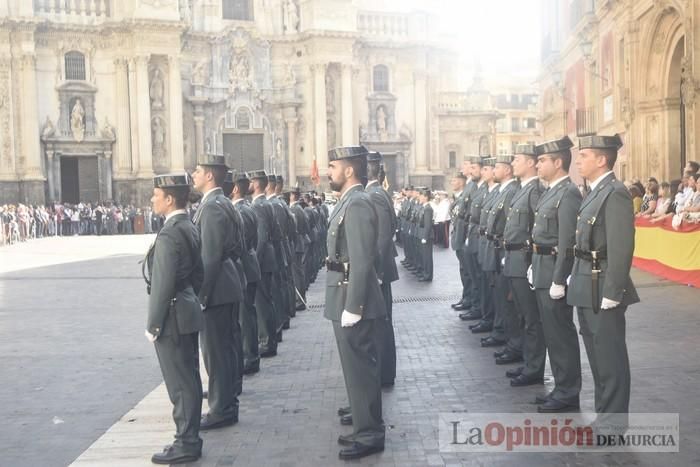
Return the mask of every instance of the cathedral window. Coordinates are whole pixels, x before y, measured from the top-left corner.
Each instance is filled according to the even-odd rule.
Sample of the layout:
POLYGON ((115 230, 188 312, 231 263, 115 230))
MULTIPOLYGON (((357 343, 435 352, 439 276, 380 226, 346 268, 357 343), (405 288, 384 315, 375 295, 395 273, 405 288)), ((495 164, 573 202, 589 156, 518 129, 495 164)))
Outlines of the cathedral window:
POLYGON ((223 14, 223 19, 232 20, 249 21, 253 21, 253 15, 252 0, 222 0, 223 14))
POLYGON ((79 80, 83 81, 86 79, 85 72, 85 56, 81 53, 76 51, 72 51, 65 54, 65 74, 66 80, 79 80))
POLYGON ((388 68, 384 65, 375 65, 373 72, 373 88, 375 92, 389 92, 389 73, 388 68))

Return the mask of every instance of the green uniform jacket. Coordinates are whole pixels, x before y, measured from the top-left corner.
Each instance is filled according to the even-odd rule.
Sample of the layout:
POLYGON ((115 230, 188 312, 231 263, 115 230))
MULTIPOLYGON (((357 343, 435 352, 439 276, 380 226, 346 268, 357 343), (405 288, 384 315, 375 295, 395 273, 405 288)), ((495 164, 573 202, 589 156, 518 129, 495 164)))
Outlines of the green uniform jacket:
POLYGON ((470 213, 468 229, 468 243, 465 251, 470 254, 478 254, 479 250, 480 240, 479 227, 482 211, 488 192, 488 184, 484 182, 475 190, 471 197, 470 213))
MULTIPOLYGON (((598 184, 594 190, 588 194, 582 202, 578 214, 576 237, 576 248, 585 251, 606 251, 607 259, 600 261, 600 272, 598 281, 599 299, 605 298, 619 302, 623 307, 640 301, 630 276, 634 247, 635 232, 632 200, 626 187, 615 178, 614 174, 610 174, 598 184)), ((575 258, 566 301, 571 305, 580 307, 593 308, 591 262, 575 258)))
POLYGON ((264 195, 260 195, 252 201, 251 205, 257 220, 257 246, 256 253, 261 272, 269 273, 277 271, 278 265, 272 241, 273 233, 276 228, 273 209, 271 205, 264 195))
POLYGON ((149 252, 147 258, 147 263, 151 279, 151 285, 148 306, 147 331, 155 336, 166 335, 173 335, 175 331, 171 307, 171 302, 174 297, 177 328, 177 332, 183 335, 201 331, 203 324, 203 315, 197 294, 202 284, 203 271, 200 253, 200 240, 198 232, 186 213, 174 215, 166 221, 149 252))
MULTIPOLYGON (((494 249, 493 243, 487 239, 485 235, 480 235, 479 244, 478 260, 482 267, 483 271, 487 272, 496 271, 495 254, 489 251, 494 249), (490 262, 486 262, 488 258, 490 262)), ((494 206, 500 194, 499 189, 500 185, 496 184, 491 191, 488 191, 488 184, 480 217, 479 226, 480 231, 487 231, 489 213, 494 206)))
POLYGON ((535 220, 532 233, 533 243, 539 246, 550 247, 556 247, 559 253, 555 255, 532 255, 534 288, 549 289, 552 283, 564 286, 573 266, 573 256, 566 252, 572 250, 575 243, 575 233, 578 213, 581 203, 582 197, 580 192, 570 178, 566 178, 550 189, 546 190, 540 198, 535 213, 535 220))
POLYGON ((419 223, 419 234, 420 240, 424 240, 427 242, 431 242, 433 239, 433 211, 432 207, 429 202, 422 206, 421 217, 419 223))
MULTIPOLYGON (((504 187, 501 185, 498 189, 499 193, 496 196, 491 208, 489 210, 486 229, 487 233, 497 238, 502 239, 505 227, 506 219, 506 215, 510 206, 510 201, 519 189, 519 183, 515 180, 504 187)), ((487 270, 499 270, 501 259, 503 256, 503 248, 497 251, 494 247, 486 250, 485 264, 495 269, 484 269, 487 270)))
POLYGON ((261 279, 261 274, 256 252, 257 246, 257 219, 251 207, 244 199, 235 203, 234 206, 240 214, 243 222, 244 230, 244 236, 246 251, 242 256, 241 261, 245 275, 246 283, 256 283, 261 279))
POLYGON ((351 188, 343 195, 331 214, 327 240, 328 255, 331 260, 349 264, 349 276, 346 283, 342 272, 328 271, 327 276, 325 318, 334 321, 340 321, 343 310, 360 315, 365 319, 384 318, 386 314, 384 300, 374 266, 377 256, 378 220, 376 212, 368 194, 364 192, 362 184, 351 188))
POLYGON ((204 275, 201 289, 199 295, 200 302, 206 307, 241 302, 243 299, 242 280, 234 264, 244 253, 243 227, 240 218, 231 202, 223 193, 220 187, 208 195, 199 207, 195 215, 195 223, 199 228, 202 246, 201 252, 204 275))
POLYGON ((397 224, 396 216, 391 199, 388 194, 378 182, 370 182, 367 186, 365 191, 369 194, 378 215, 378 250, 379 254, 377 259, 376 270, 378 277, 384 283, 394 282, 399 279, 398 271, 396 266, 395 259, 397 255, 393 239, 397 224))
MULTIPOLYGON (((519 189, 512 197, 506 219, 503 236, 505 243, 512 244, 526 244, 530 241, 532 228, 537 204, 543 189, 536 177, 519 189)), ((514 277, 525 278, 530 264, 529 255, 523 250, 516 250, 510 251, 504 250, 505 258, 505 264, 503 268, 503 274, 507 277, 514 277)))
POLYGON ((456 198, 451 207, 451 219, 452 231, 450 241, 453 250, 461 250, 465 248, 465 244, 468 233, 468 221, 471 205, 471 197, 477 188, 477 183, 470 180, 466 185, 461 194, 456 198))

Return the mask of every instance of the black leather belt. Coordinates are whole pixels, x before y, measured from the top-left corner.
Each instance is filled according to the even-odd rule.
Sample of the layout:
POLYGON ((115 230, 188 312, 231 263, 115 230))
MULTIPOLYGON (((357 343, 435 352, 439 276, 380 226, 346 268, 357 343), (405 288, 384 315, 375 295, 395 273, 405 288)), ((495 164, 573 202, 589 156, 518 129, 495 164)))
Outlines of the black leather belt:
POLYGON ((479 234, 483 236, 487 235, 486 234, 486 229, 480 228, 479 230, 479 234))
MULTIPOLYGON (((557 256, 559 252, 557 246, 548 246, 533 244, 532 247, 532 251, 534 254, 548 256, 557 256)), ((574 258, 574 248, 566 248, 566 258, 574 258)))
POLYGON ((332 271, 336 272, 345 273, 346 272, 345 263, 334 261, 333 261, 326 259, 325 265, 326 264, 327 271, 332 271))
POLYGON ((497 240, 497 237, 491 234, 486 233, 486 238, 491 241, 493 241, 497 240))
POLYGON ((477 220, 478 221, 473 221, 471 218, 469 222, 472 225, 478 225, 481 223, 477 220))
POLYGON ((603 260, 607 259, 607 254, 606 250, 592 251, 585 251, 575 247, 573 251, 575 257, 583 260, 591 262, 603 260))
POLYGON ((526 243, 506 243, 505 242, 504 247, 506 251, 524 251, 529 252, 530 250, 530 245, 526 243))

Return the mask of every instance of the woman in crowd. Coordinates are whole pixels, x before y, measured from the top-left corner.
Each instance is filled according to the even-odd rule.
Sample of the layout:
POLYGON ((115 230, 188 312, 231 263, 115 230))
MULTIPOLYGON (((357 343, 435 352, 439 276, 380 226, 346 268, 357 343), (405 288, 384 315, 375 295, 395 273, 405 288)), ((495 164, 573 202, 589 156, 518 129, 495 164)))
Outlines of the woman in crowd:
POLYGON ((658 198, 659 185, 654 181, 648 181, 645 188, 645 194, 643 198, 639 213, 638 212, 637 216, 649 216, 655 212, 657 204, 658 198))
POLYGON ((641 192, 636 184, 632 184, 628 189, 632 198, 633 202, 633 207, 635 215, 639 213, 641 208, 642 202, 642 197, 641 192))

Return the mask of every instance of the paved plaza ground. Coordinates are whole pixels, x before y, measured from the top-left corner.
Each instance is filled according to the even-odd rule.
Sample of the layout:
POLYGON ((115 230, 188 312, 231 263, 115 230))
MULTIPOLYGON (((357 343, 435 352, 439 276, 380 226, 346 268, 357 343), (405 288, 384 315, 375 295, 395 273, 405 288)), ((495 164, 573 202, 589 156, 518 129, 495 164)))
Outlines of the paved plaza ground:
MULTIPOLYGON (((149 466, 151 454, 170 441, 173 429, 170 411, 153 347, 143 337, 146 297, 138 262, 153 236, 44 239, 0 249, 0 466, 149 466)), ((384 393, 384 416, 388 431, 385 452, 348 464, 387 466, 492 465, 522 466, 607 465, 700 465, 700 407, 698 403, 700 364, 697 341, 700 334, 700 291, 635 271, 633 276, 643 301, 627 312, 627 338, 632 368, 632 411, 681 413, 680 453, 664 454, 448 454, 439 452, 437 441, 438 412, 532 412, 532 400, 554 384, 548 371, 546 387, 510 388, 502 367, 493 364, 492 349, 483 349, 450 307, 460 287, 456 259, 451 251, 436 249, 434 283, 419 283, 403 270, 393 290, 398 363, 396 387, 384 393)), ((347 402, 331 326, 322 316, 324 273, 309 293, 310 310, 297 314, 276 358, 263 360, 261 373, 245 379, 238 425, 204 434, 204 455, 195 466, 323 466, 344 465, 337 457, 337 435, 352 431, 339 425, 336 409, 347 402)), ((582 346, 584 374, 581 411, 593 411, 592 379, 582 346)))

